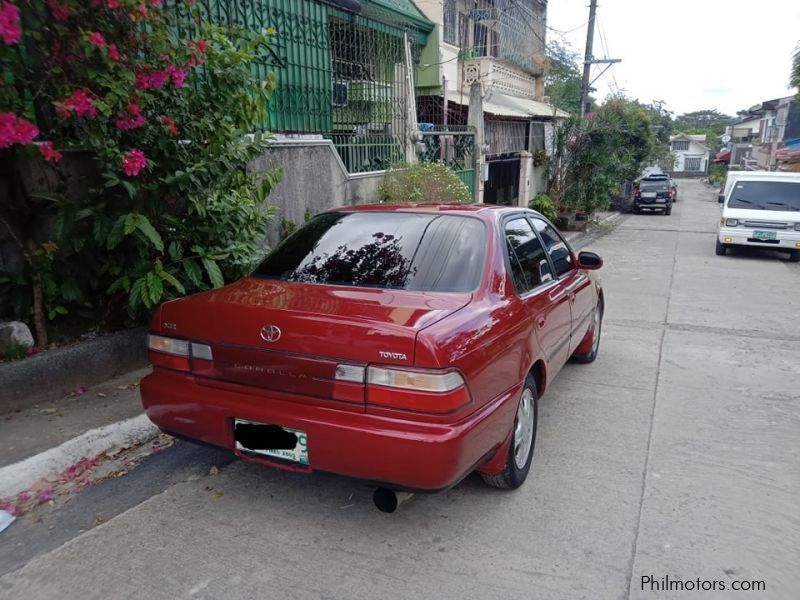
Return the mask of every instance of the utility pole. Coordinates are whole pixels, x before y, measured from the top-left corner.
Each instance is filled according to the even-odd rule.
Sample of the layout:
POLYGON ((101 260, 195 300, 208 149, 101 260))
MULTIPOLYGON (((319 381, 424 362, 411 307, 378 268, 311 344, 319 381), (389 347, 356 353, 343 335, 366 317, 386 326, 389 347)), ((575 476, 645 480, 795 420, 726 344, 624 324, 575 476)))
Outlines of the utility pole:
POLYGON ((582 119, 586 114, 590 88, 590 77, 591 67, 593 63, 593 38, 595 26, 595 17, 597 5, 597 0, 590 0, 590 8, 584 62, 584 66, 581 93, 580 114, 582 119))

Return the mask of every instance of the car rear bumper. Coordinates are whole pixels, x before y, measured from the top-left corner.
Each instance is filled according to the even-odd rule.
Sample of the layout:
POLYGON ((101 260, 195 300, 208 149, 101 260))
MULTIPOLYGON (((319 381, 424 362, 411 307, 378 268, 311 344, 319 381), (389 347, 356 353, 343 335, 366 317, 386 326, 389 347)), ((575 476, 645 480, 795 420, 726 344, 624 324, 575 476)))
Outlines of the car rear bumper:
POLYGON ((198 384, 192 374, 157 369, 141 382, 142 401, 149 419, 161 429, 179 436, 226 448, 243 458, 279 468, 305 472, 317 470, 340 474, 400 488, 431 491, 445 489, 457 483, 477 466, 490 457, 507 436, 513 424, 519 387, 508 391, 468 417, 456 423, 433 423, 396 419, 299 403, 198 384), (306 432, 308 437, 309 467, 247 454, 235 449, 233 423, 235 418, 277 425, 306 432))
POLYGON ((720 227, 718 230, 718 241, 727 245, 739 245, 786 250, 800 250, 800 232, 793 230, 780 230, 776 231, 776 241, 765 241, 753 239, 754 230, 737 227, 720 227))

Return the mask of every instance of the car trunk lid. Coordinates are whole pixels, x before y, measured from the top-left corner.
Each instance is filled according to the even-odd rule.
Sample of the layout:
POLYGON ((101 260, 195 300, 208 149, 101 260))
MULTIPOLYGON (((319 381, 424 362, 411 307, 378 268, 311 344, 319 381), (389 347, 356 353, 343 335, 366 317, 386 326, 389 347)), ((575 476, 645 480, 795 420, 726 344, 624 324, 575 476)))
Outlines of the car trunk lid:
POLYGON ((192 359, 192 368, 200 383, 215 385, 217 381, 239 384, 312 398, 363 403, 363 384, 336 380, 336 367, 341 364, 361 366, 371 363, 413 365, 416 333, 465 306, 471 298, 470 293, 441 293, 307 284, 249 277, 225 287, 167 303, 161 308, 160 327, 166 332, 211 346, 213 361, 192 359))

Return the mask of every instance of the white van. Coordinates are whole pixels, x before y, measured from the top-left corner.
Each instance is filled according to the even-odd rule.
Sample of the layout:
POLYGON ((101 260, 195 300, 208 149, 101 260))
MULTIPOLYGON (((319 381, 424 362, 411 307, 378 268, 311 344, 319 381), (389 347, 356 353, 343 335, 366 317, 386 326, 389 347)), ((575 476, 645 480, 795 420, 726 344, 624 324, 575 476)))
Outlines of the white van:
POLYGON ((752 171, 729 173, 724 192, 719 195, 721 209, 716 246, 716 255, 724 255, 729 247, 735 245, 760 247, 788 251, 792 262, 800 262, 800 173, 752 171))

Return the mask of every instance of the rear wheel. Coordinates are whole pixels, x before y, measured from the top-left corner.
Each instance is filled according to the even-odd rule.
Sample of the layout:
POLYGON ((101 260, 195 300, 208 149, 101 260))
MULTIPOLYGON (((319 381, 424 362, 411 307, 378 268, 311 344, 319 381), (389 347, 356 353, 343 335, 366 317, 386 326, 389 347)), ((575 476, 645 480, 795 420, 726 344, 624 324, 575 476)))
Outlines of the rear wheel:
POLYGON ((790 252, 789 261, 792 262, 800 262, 800 250, 791 250, 790 252))
POLYGON ((527 477, 531 466, 535 442, 537 426, 537 410, 538 400, 536 382, 532 376, 528 375, 522 390, 514 423, 511 440, 506 458, 505 465, 502 472, 497 474, 489 474, 481 473, 483 480, 490 486, 503 489, 514 489, 520 487, 527 477))
POLYGON ((634 205, 632 209, 632 212, 635 214, 641 214, 642 211, 641 210, 638 206, 634 205))
POLYGON ((724 256, 727 252, 727 246, 719 241, 718 239, 716 242, 715 252, 717 256, 724 256))
POLYGON ((670 207, 666 209, 665 210, 665 215, 671 215, 672 212, 672 208, 670 207))

